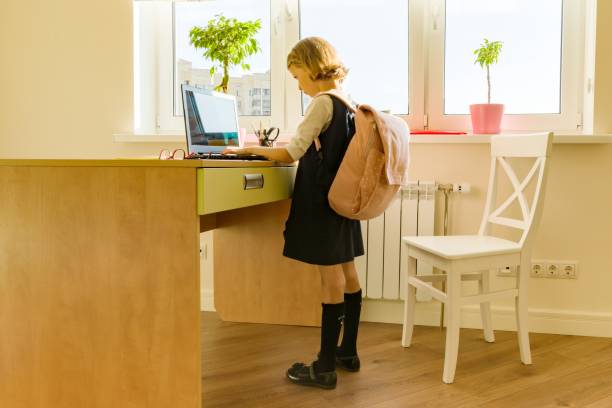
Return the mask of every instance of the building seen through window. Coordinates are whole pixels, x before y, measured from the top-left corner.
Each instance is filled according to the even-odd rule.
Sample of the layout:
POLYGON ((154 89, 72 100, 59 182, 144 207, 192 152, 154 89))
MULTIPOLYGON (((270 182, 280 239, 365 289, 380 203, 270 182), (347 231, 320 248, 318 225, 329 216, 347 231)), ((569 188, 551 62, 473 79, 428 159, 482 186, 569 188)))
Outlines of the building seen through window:
MULTIPOLYGON (((271 114, 270 70, 266 72, 260 73, 245 74, 239 77, 235 76, 230 76, 228 93, 234 95, 236 98, 239 115, 248 116, 267 116, 271 114)), ((222 73, 216 73, 212 79, 208 68, 194 68, 192 62, 180 58, 177 62, 177 81, 178 85, 177 92, 177 96, 180 101, 180 84, 187 82, 193 85, 212 88, 217 84, 221 82, 222 77, 222 73)))

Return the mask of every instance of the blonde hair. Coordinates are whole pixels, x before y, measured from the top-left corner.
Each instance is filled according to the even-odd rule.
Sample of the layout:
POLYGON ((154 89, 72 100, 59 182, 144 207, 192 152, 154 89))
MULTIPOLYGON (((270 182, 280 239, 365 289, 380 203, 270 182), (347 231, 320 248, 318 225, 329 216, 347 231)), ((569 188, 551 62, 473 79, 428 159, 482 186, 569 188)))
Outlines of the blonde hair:
POLYGON ((307 37, 298 42, 293 48, 287 57, 287 69, 294 65, 309 71, 311 80, 328 80, 330 79, 342 81, 348 73, 348 69, 343 65, 338 56, 334 47, 324 39, 319 37, 307 37))

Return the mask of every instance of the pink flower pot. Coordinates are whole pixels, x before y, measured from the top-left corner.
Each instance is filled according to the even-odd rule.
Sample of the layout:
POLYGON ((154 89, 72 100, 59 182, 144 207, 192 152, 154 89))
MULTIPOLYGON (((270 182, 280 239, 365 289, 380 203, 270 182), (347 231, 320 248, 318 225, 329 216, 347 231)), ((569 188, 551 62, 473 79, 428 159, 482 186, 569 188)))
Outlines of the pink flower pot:
POLYGON ((504 104, 471 104, 470 108, 473 131, 474 134, 495 134, 500 133, 500 126, 504 110, 504 104))

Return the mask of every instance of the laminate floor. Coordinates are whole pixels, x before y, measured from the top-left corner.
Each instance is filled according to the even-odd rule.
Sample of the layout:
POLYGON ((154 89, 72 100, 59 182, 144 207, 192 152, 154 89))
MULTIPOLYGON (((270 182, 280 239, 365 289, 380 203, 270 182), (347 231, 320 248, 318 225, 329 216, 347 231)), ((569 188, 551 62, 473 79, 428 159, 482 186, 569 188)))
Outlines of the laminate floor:
POLYGON ((357 408, 426 407, 537 407, 569 407, 612 408, 612 339, 548 334, 530 334, 533 366, 521 365, 515 332, 496 331, 496 343, 485 343, 480 330, 462 329, 455 382, 450 386, 441 382, 444 353, 444 332, 436 328, 419 326, 415 327, 412 347, 401 348, 401 325, 361 322, 358 345, 362 368, 357 374, 338 370, 338 385, 334 391, 293 385, 285 379, 285 370, 296 361, 311 362, 319 348, 319 328, 222 322, 215 312, 202 312, 202 406, 206 408, 237 407, 302 408, 353 407, 357 408))

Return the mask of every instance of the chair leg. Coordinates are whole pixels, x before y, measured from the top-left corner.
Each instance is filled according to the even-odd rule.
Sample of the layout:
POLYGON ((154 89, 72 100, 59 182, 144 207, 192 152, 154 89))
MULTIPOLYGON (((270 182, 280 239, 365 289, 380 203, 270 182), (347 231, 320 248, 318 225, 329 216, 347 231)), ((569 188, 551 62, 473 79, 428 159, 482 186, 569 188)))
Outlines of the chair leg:
POLYGON ((520 353, 521 360, 524 364, 529 365, 532 363, 530 347, 528 324, 528 278, 529 264, 526 262, 522 262, 519 275, 517 278, 518 294, 515 301, 517 322, 517 331, 520 353))
POLYGON ((455 273, 449 270, 447 274, 447 302, 446 304, 447 318, 445 354, 443 378, 443 382, 449 384, 454 381, 458 353, 460 326, 460 309, 461 307, 460 300, 461 278, 459 273, 455 273))
POLYGON ((416 288, 409 283, 409 277, 416 276, 416 259, 408 256, 408 278, 406 279, 405 290, 404 316, 402 340, 402 347, 410 347, 413 332, 414 320, 414 312, 416 300, 416 288))
MULTIPOLYGON (((495 340, 494 333, 492 327, 491 306, 491 302, 484 302, 480 304, 480 308, 485 341, 490 342, 494 342, 495 340)), ((479 282, 479 293, 488 293, 490 290, 489 277, 490 271, 486 270, 482 272, 482 276, 479 282)))

